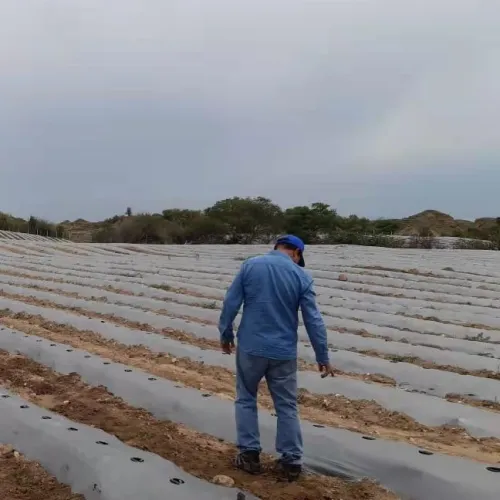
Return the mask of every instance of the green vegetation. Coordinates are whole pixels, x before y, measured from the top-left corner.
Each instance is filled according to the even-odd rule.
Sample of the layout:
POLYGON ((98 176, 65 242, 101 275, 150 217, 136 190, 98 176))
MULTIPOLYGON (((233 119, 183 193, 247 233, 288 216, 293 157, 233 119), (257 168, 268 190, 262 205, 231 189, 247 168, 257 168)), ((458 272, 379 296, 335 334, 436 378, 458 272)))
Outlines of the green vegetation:
POLYGON ((76 241, 157 244, 169 243, 174 244, 237 244, 270 243, 278 234, 291 233, 298 235, 308 244, 347 244, 390 247, 401 247, 404 243, 414 248, 432 248, 437 246, 436 236, 452 236, 456 238, 455 247, 465 249, 497 249, 500 245, 500 218, 482 218, 473 222, 454 219, 450 216, 434 210, 430 210, 402 219, 381 219, 373 220, 355 215, 340 216, 335 209, 324 203, 314 203, 309 206, 299 206, 283 209, 265 197, 246 198, 234 197, 219 201, 204 210, 169 208, 160 213, 135 213, 130 206, 123 213, 95 223, 79 219, 73 222, 65 221, 57 225, 33 216, 28 221, 0 213, 0 229, 36 233, 46 236, 66 237, 76 241))
POLYGON ((18 218, 6 213, 0 212, 0 230, 37 234, 44 236, 62 238, 66 237, 64 226, 60 224, 53 224, 43 219, 32 216, 27 220, 20 218, 18 218))
POLYGON ((409 236, 409 246, 416 248, 432 248, 436 246, 435 236, 458 236, 457 247, 475 249, 498 248, 500 241, 500 219, 482 219, 482 227, 467 221, 456 221, 448 215, 429 210, 405 219, 381 219, 373 220, 355 215, 340 216, 335 209, 324 203, 314 203, 309 206, 296 206, 284 210, 266 197, 245 198, 235 197, 219 201, 204 210, 166 209, 160 214, 134 214, 129 206, 123 216, 115 216, 99 224, 99 228, 91 233, 93 242, 225 244, 270 243, 278 234, 291 233, 298 235, 308 244, 347 244, 390 247, 403 247, 405 240, 394 235, 409 236))

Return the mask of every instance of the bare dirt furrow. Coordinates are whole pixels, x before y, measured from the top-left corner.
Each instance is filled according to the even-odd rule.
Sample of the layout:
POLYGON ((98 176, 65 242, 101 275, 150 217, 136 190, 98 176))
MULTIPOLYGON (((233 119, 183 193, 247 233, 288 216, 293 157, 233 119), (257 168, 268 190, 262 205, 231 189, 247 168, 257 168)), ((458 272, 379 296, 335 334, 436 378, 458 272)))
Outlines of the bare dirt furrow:
MULTIPOLYGON (((476 277, 476 279, 465 276, 455 276, 439 274, 431 271, 421 271, 417 268, 407 269, 403 269, 380 266, 366 266, 354 265, 351 267, 362 270, 389 272, 396 273, 400 273, 405 275, 423 277, 429 277, 434 279, 437 284, 440 280, 463 281, 467 281, 473 283, 484 283, 483 279, 484 275, 468 272, 457 271, 451 268, 441 269, 444 271, 459 273, 476 277)), ((358 274, 367 275, 380 276, 382 275, 362 272, 358 274)), ((491 285, 500 285, 500 282, 493 283, 489 282, 487 283, 491 285)), ((495 292, 495 289, 491 290, 495 292)))
MULTIPOLYGON (((0 292, 1 296, 22 302, 47 308, 56 309, 69 312, 90 318, 100 319, 102 321, 107 321, 128 328, 143 331, 147 333, 154 333, 205 349, 220 349, 220 343, 216 340, 198 337, 190 333, 170 328, 157 329, 147 324, 127 320, 111 315, 90 312, 82 309, 63 306, 46 301, 30 297, 0 292)), ((345 372, 340 370, 336 370, 336 374, 354 379, 373 382, 385 385, 397 386, 396 382, 393 379, 382 374, 362 374, 351 372, 345 372)), ((316 370, 317 366, 304 361, 300 361, 300 370, 316 370)), ((0 310, 0 317, 8 316, 12 313, 8 310, 0 310)), ((30 317, 30 315, 22 315, 25 317, 30 317)))
POLYGON ((0 445, 0 498, 4 500, 84 500, 84 496, 77 494, 73 494, 69 486, 61 484, 51 475, 47 472, 36 462, 28 460, 9 445, 0 445))
POLYGON ((306 475, 296 483, 282 483, 272 469, 270 457, 265 457, 266 473, 257 479, 233 468, 230 460, 237 450, 233 445, 207 435, 199 433, 182 425, 156 419, 147 411, 131 407, 102 387, 92 387, 84 383, 77 374, 61 375, 25 357, 0 351, 0 384, 19 394, 32 403, 60 414, 76 422, 100 428, 131 446, 155 453, 176 464, 192 475, 208 480, 222 474, 233 478, 237 487, 253 493, 263 500, 332 500, 341 498, 345 500, 389 500, 398 498, 379 486, 367 481, 354 483, 324 476, 306 475))
POLYGON ((415 356, 403 356, 394 354, 384 353, 377 351, 371 350, 349 349, 352 351, 365 355, 395 362, 402 362, 416 365, 426 369, 431 369, 451 372, 463 375, 469 375, 482 378, 487 378, 496 380, 500 380, 500 371, 496 372, 489 370, 469 370, 459 367, 451 365, 444 365, 430 362, 415 356))
MULTIPOLYGON (((187 295, 200 298, 213 300, 214 302, 208 305, 204 303, 190 305, 208 309, 216 309, 220 298, 200 294, 186 289, 173 287, 168 285, 154 285, 150 287, 160 289, 181 295, 187 295)), ((498 330, 498 328, 475 323, 462 323, 443 320, 433 316, 422 316, 398 312, 393 315, 422 320, 492 331, 498 330)), ((376 338, 396 342, 397 340, 388 336, 372 334, 363 328, 358 329, 354 328, 328 326, 328 330, 340 333, 348 333, 369 338, 376 338)), ((60 290, 56 291, 42 285, 31 284, 24 287, 71 297, 89 300, 88 296, 82 296, 77 293, 67 292, 60 290)), ((93 288, 121 295, 143 297, 143 294, 136 294, 119 287, 119 281, 116 286, 109 285, 93 286, 93 288)), ((118 300, 111 303, 118 305, 125 305, 145 311, 171 316, 166 310, 154 310, 136 305, 124 304, 118 300)), ((0 271, 0 275, 2 274, 36 280, 41 279, 36 276, 23 273, 0 271)), ((161 300, 175 303, 186 304, 181 298, 167 297, 155 297, 155 300, 161 300)), ((71 280, 52 279, 44 278, 43 281, 48 281, 82 286, 82 284, 71 280)), ((213 322, 190 316, 182 316, 190 321, 206 324, 216 324, 213 322)), ((444 347, 433 345, 423 342, 412 342, 412 344, 444 350, 444 347)), ((336 316, 330 312, 323 312, 324 315, 342 320, 344 317, 336 316)), ((104 297, 91 297, 91 300, 110 302, 104 297)), ((363 319, 352 317, 348 320, 366 323, 363 319)), ((469 340, 479 340, 484 339, 492 343, 487 337, 470 338, 469 340)), ((452 339, 455 337, 445 334, 441 335, 452 339)), ((435 310, 439 308, 430 306, 428 307, 435 310)), ((10 283, 16 287, 20 284, 10 283)), ((392 328, 390 324, 385 326, 392 328)))
POLYGON ((439 323, 466 327, 492 331, 497 331, 500 329, 495 327, 478 323, 463 322, 446 320, 438 318, 434 316, 426 316, 415 314, 411 314, 399 312, 395 313, 395 315, 400 316, 427 321, 437 322, 439 323))
MULTIPOLYGON (((401 293, 397 293, 385 292, 367 289, 361 286, 354 288, 348 291, 354 292, 361 293, 369 295, 387 297, 410 299, 414 298, 407 294, 401 293)), ((418 300, 425 301, 434 304, 438 304, 442 303, 444 304, 467 305, 471 305, 470 301, 468 301, 466 296, 463 296, 459 302, 452 302, 447 300, 443 300, 439 297, 433 298, 423 297, 419 297, 418 300)), ((497 309, 496 305, 492 305, 482 304, 481 307, 493 309, 497 309)))
MULTIPOLYGON (((103 319, 128 327, 145 331, 158 333, 202 347, 206 347, 214 349, 219 348, 219 343, 211 339, 203 339, 188 333, 170 329, 158 329, 146 324, 126 320, 113 315, 102 314, 89 311, 76 307, 70 307, 61 305, 48 301, 25 295, 12 294, 0 290, 0 296, 44 307, 49 307, 55 309, 63 310, 88 317, 103 319)), ((470 370, 455 366, 438 364, 415 356, 400 356, 393 354, 385 353, 374 350, 362 350, 353 348, 348 350, 369 356, 396 362, 403 362, 413 364, 426 369, 432 369, 451 372, 463 375, 468 375, 496 380, 500 380, 500 371, 496 372, 489 370, 470 370)), ((200 322, 197 318, 193 318, 189 316, 175 316, 175 317, 195 322, 200 322)), ((148 308, 143 310, 151 312, 148 308)), ((63 291, 60 295, 66 295, 63 291)), ((152 311, 157 313, 160 311, 152 311)))
POLYGON ((11 247, 11 246, 0 245, 0 250, 4 252, 21 255, 27 255, 27 252, 21 249, 14 246, 11 247))
MULTIPOLYGON (((349 399, 340 395, 317 395, 305 390, 300 390, 299 401, 301 418, 319 424, 366 434, 389 440, 402 441, 434 451, 451 455, 467 457, 478 461, 489 462, 496 461, 500 452, 500 440, 492 438, 477 439, 470 436, 461 428, 447 426, 433 427, 424 426, 405 414, 388 410, 373 401, 349 399)), ((64 326, 41 321, 33 323, 32 319, 21 319, 17 317, 5 317, 0 320, 1 324, 30 335, 35 335, 57 342, 66 344, 112 360, 116 362, 136 367, 154 375, 214 394, 225 399, 234 400, 235 394, 235 374, 226 368, 206 365, 186 358, 176 358, 166 354, 157 354, 142 346, 127 346, 118 342, 108 340, 93 332, 75 330, 64 326)), ((272 400, 263 382, 259 402, 261 408, 273 411, 272 400)))

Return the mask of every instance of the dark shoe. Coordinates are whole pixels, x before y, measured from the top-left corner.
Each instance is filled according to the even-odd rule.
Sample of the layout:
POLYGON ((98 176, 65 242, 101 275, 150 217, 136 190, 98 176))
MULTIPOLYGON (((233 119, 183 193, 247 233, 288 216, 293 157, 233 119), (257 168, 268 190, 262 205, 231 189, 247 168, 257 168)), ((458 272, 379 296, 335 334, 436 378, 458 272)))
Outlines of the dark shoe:
POLYGON ((277 466, 278 470, 282 473, 289 482, 294 482, 298 480, 302 472, 302 465, 292 464, 284 462, 281 460, 277 460, 277 466))
POLYGON ((256 475, 261 473, 260 454, 256 451, 246 451, 238 454, 235 460, 235 466, 240 469, 252 475, 256 475))

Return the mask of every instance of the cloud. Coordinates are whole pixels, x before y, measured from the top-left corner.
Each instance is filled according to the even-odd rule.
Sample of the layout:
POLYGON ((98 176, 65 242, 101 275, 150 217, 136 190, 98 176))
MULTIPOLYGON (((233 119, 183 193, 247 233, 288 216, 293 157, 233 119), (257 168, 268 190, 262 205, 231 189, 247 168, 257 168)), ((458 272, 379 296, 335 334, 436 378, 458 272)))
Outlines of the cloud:
POLYGON ((500 133, 495 123, 500 111, 500 40, 495 24, 500 15, 500 4, 491 0, 472 2, 446 0, 413 2, 359 0, 328 2, 289 0, 238 2, 227 0, 118 1, 78 0, 25 0, 22 10, 15 1, 5 0, 0 25, 0 91, 6 104, 0 117, 1 209, 25 216, 34 213, 57 220, 81 217, 98 220, 131 206, 136 210, 157 210, 174 205, 202 207, 229 195, 266 195, 285 206, 322 200, 341 210, 374 216, 404 215, 430 207, 478 217, 494 209, 482 194, 498 177, 493 167, 500 160, 500 133), (464 199, 461 194, 472 181, 476 194, 464 199), (443 181, 453 175, 453 190, 443 181))

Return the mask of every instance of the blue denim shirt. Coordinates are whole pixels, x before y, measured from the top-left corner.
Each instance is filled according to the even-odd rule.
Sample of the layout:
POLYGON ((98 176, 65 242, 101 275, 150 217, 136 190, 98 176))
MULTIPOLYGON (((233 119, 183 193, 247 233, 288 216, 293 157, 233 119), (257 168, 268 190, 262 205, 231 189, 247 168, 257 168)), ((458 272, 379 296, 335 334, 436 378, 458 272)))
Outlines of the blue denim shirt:
POLYGON ((228 342, 234 340, 233 323, 243 302, 242 318, 237 333, 239 349, 248 354, 275 359, 289 360, 297 358, 298 324, 298 311, 300 306, 305 327, 315 352, 318 363, 325 363, 329 361, 326 329, 320 312, 317 307, 312 278, 287 255, 279 251, 274 251, 246 260, 226 293, 219 321, 219 331, 221 335, 221 341, 228 342))

